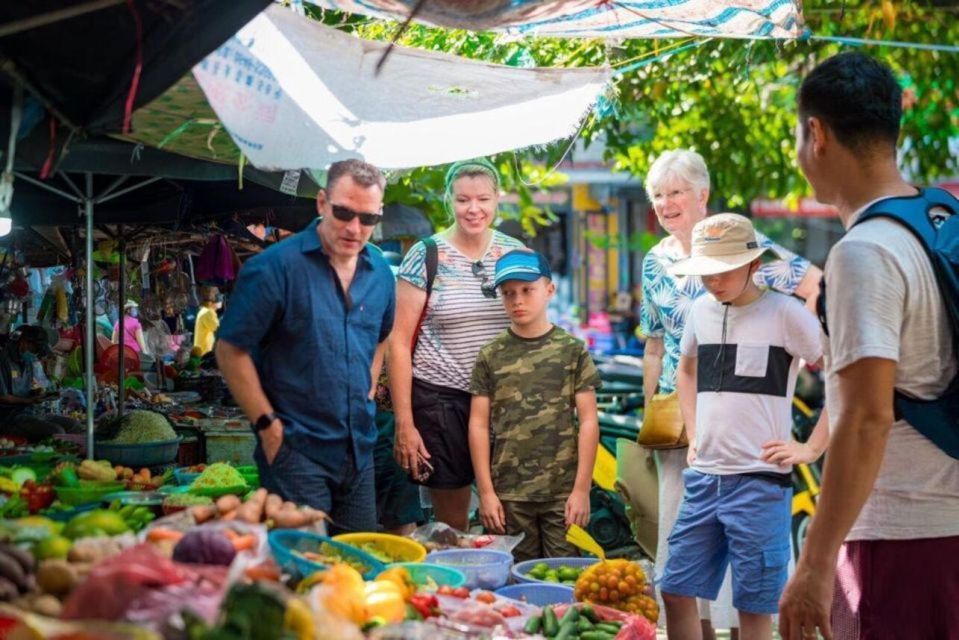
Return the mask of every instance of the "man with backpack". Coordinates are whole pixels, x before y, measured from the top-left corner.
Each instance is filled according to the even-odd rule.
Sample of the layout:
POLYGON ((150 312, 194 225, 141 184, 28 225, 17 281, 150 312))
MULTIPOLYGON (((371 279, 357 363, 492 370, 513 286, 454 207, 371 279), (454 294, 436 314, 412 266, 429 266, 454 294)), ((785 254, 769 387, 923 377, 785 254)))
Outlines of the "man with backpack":
POLYGON ((888 67, 861 53, 849 52, 828 59, 807 75, 798 94, 797 161, 820 201, 835 206, 848 233, 831 250, 825 269, 824 319, 827 399, 831 437, 819 504, 794 575, 780 601, 780 631, 784 639, 815 638, 818 630, 825 638, 908 638, 912 640, 959 638, 959 491, 957 367, 955 336, 959 250, 959 201, 938 189, 917 190, 903 179, 895 161, 901 114, 901 89, 888 67))

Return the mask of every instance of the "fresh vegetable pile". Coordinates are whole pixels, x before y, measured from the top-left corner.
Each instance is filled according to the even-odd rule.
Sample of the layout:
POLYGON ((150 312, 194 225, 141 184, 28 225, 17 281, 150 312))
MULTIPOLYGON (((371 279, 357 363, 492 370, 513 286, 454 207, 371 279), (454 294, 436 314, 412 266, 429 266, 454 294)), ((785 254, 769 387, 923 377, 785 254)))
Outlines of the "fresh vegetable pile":
POLYGON ((585 569, 582 567, 573 567, 562 565, 555 567, 550 567, 547 563, 543 562, 535 565, 527 574, 529 577, 547 582, 574 585, 585 569))
POLYGON ((246 486, 246 482, 242 475, 232 466, 226 463, 214 463, 205 468, 200 475, 195 479, 191 485, 191 489, 220 489, 246 486))
POLYGON ((113 417, 102 419, 98 425, 96 434, 98 440, 111 444, 145 444, 175 440, 177 435, 165 415, 156 412, 145 410, 134 410, 119 417, 113 417))
POLYGON ((575 596, 578 601, 604 605, 624 612, 643 615, 652 622, 656 622, 658 618, 658 606, 655 599, 646 594, 646 577, 641 567, 634 562, 623 559, 616 559, 597 563, 583 571, 575 585, 575 596))
POLYGON ((560 618, 558 617, 553 607, 549 606, 544 607, 541 616, 533 616, 529 618, 523 630, 528 634, 541 634, 548 638, 554 638, 558 640, 569 640, 575 638, 582 640, 613 640, 619 633, 623 623, 619 621, 603 621, 595 610, 589 604, 579 607, 569 606, 560 618))
POLYGON ((260 488, 244 502, 234 495, 224 496, 216 500, 215 504, 196 506, 189 508, 197 525, 218 518, 229 520, 235 519, 250 524, 265 523, 268 527, 281 528, 301 528, 327 518, 325 513, 308 507, 298 507, 294 502, 284 501, 280 496, 268 493, 266 489, 260 488))

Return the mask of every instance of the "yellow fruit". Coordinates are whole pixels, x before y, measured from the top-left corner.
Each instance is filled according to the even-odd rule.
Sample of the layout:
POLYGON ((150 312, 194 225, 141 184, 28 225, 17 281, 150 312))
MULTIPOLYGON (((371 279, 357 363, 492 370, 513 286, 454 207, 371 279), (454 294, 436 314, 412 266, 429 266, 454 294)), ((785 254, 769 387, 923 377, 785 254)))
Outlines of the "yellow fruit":
POLYGON ((629 612, 641 612, 649 617, 646 611, 648 597, 642 595, 645 587, 645 574, 637 564, 625 559, 616 559, 602 562, 587 568, 580 576, 575 585, 574 594, 577 600, 603 605, 629 612))
POLYGON ((60 535, 53 535, 38 542, 33 549, 33 555, 38 560, 43 560, 51 558, 55 558, 66 559, 72 546, 72 541, 60 535))

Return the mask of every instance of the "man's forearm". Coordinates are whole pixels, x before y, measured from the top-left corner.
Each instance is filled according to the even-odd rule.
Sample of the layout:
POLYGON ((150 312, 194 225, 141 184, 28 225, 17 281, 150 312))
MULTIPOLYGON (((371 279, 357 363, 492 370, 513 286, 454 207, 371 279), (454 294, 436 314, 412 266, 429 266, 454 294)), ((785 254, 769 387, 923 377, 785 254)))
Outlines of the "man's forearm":
POLYGON ((869 496, 878 475, 884 454, 891 422, 853 410, 849 416, 841 416, 832 436, 829 455, 826 462, 820 499, 803 550, 804 559, 814 567, 833 567, 839 549, 869 496))

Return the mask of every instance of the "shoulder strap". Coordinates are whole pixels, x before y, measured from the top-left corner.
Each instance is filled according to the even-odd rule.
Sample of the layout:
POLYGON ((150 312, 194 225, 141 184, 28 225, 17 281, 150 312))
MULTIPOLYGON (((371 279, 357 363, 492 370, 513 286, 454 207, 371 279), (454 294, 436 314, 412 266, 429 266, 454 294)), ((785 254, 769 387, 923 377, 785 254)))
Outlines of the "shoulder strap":
POLYGON ((436 241, 431 237, 427 237, 422 241, 426 250, 425 258, 426 268, 426 287, 427 299, 431 294, 438 269, 438 249, 436 241))

